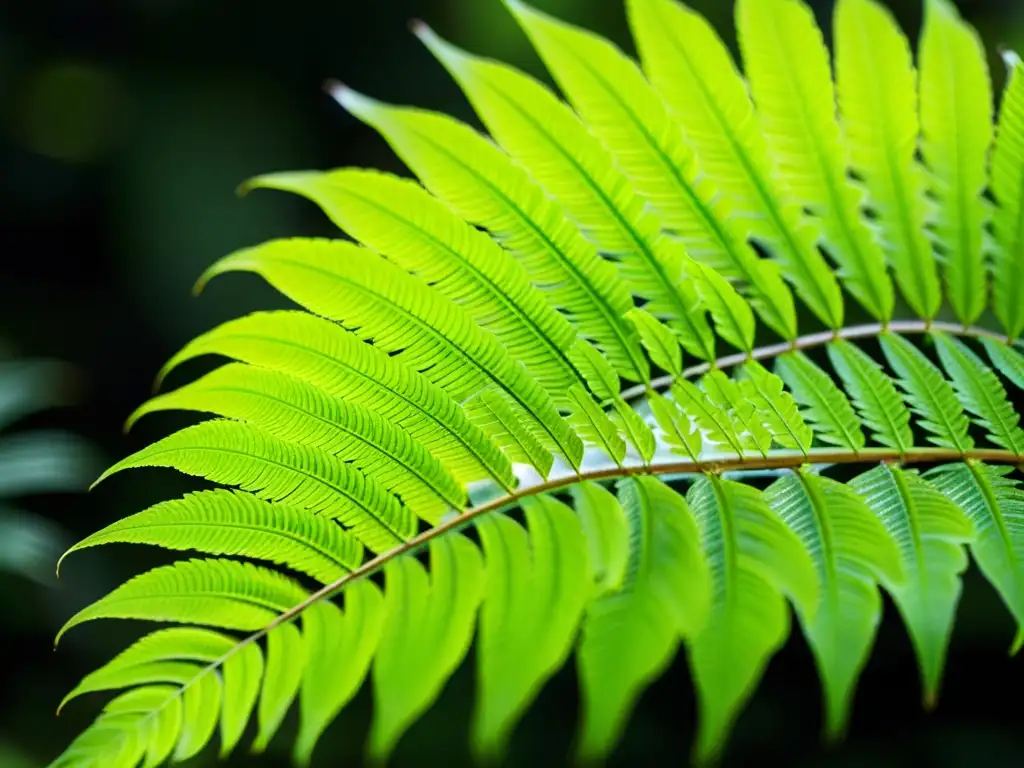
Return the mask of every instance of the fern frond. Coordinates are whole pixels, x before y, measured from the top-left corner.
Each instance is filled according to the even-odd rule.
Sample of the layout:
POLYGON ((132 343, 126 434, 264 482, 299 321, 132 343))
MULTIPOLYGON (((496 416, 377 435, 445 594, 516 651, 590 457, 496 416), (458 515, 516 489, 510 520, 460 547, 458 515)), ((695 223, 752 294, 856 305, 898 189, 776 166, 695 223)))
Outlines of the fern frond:
POLYGON ((648 365, 633 333, 621 318, 633 305, 626 283, 617 280, 615 266, 600 258, 595 248, 567 220, 552 200, 501 150, 470 127, 444 114, 384 104, 340 86, 334 95, 345 108, 380 131, 403 160, 433 193, 467 221, 485 228, 523 265, 532 281, 552 306, 562 310, 581 336, 594 342, 619 374, 629 381, 644 382, 649 378, 648 365))
POLYGON ((507 488, 513 482, 512 465, 480 429, 471 424, 461 409, 442 389, 419 374, 395 363, 387 354, 334 324, 303 312, 279 311, 255 313, 226 323, 196 338, 175 355, 161 370, 161 378, 189 359, 210 354, 221 355, 262 367, 290 374, 314 385, 329 395, 362 405, 401 427, 422 444, 458 478, 464 482, 490 477, 507 488))
POLYGON ((992 95, 986 60, 978 35, 960 19, 955 7, 949 0, 925 0, 925 21, 920 44, 920 107, 921 149, 929 174, 929 186, 937 201, 937 210, 931 220, 935 243, 941 254, 948 297, 958 319, 965 324, 973 323, 984 310, 988 295, 983 251, 985 225, 990 215, 981 194, 986 186, 986 167, 992 132, 992 95))
POLYGON ((969 549, 1019 626, 1014 650, 1024 641, 1024 497, 1020 484, 1024 431, 1002 378, 1024 389, 1024 355, 1019 348, 1020 104, 1014 58, 986 190, 992 95, 977 40, 946 0, 929 0, 920 54, 921 106, 907 40, 875 0, 837 0, 835 83, 821 32, 802 0, 737 0, 743 77, 712 26, 675 0, 626 0, 642 67, 605 39, 512 0, 505 0, 568 101, 511 66, 460 51, 420 23, 413 29, 459 84, 494 140, 443 114, 385 104, 335 84, 329 88, 341 105, 380 132, 423 184, 366 169, 277 173, 247 183, 304 194, 359 243, 321 239, 277 240, 231 253, 202 275, 254 271, 306 311, 258 312, 202 334, 167 362, 160 379, 195 356, 220 355, 230 363, 142 405, 128 421, 156 411, 187 410, 219 416, 173 433, 108 469, 164 465, 229 486, 163 502, 106 527, 68 552, 121 541, 210 556, 144 572, 73 616, 61 633, 90 620, 119 617, 169 623, 82 680, 67 698, 105 690, 113 697, 91 726, 52 764, 58 768, 149 767, 198 754, 220 729, 220 752, 267 750, 297 706, 293 761, 306 766, 324 730, 365 684, 375 698, 365 758, 383 764, 467 657, 475 666, 476 693, 469 748, 479 761, 500 761, 532 701, 575 651, 582 711, 575 758, 597 762, 614 750, 639 697, 685 646, 699 703, 694 762, 723 758, 729 732, 797 617, 821 677, 825 736, 840 737, 882 614, 879 587, 893 598, 915 649, 926 707, 937 700, 969 549), (844 326, 844 290, 878 321, 844 326), (822 327, 798 334, 792 287, 822 327), (992 244, 986 243, 990 192, 996 199, 992 244), (848 464, 848 483, 826 476, 848 464), (289 574, 320 584, 310 593, 289 574), (1007 333, 989 328, 989 309, 1007 333))
POLYGON ((237 363, 228 363, 200 379, 172 392, 154 398, 141 406, 129 419, 129 425, 145 414, 174 409, 202 411, 247 422, 283 440, 317 448, 351 464, 399 496, 412 511, 433 524, 450 508, 461 509, 466 501, 465 491, 454 477, 404 430, 365 407, 330 396, 313 386, 284 374, 237 363))
POLYGON ((459 402, 488 386, 495 385, 509 400, 511 405, 531 421, 531 430, 546 447, 561 454, 573 466, 578 466, 582 451, 581 443, 558 414, 551 399, 494 337, 476 325, 462 309, 377 254, 338 240, 294 239, 274 241, 227 256, 208 270, 204 279, 229 271, 251 271, 260 274, 274 286, 310 310, 340 322, 439 386, 459 402))
POLYGON ((122 470, 141 467, 169 467, 216 482, 234 485, 268 500, 300 505, 349 526, 353 534, 374 552, 385 550, 410 538, 416 532, 416 521, 409 509, 373 479, 324 451, 279 440, 247 424, 224 420, 211 420, 183 429, 119 461, 98 479, 97 483, 122 470))
POLYGON ((911 635, 920 667, 925 707, 935 705, 961 588, 960 575, 967 567, 967 558, 962 545, 973 539, 971 523, 955 503, 915 472, 890 465, 882 465, 855 478, 850 487, 862 497, 864 502, 881 521, 898 547, 903 578, 898 584, 883 578, 886 590, 891 594, 911 635))
POLYGON ((683 280, 683 265, 686 255, 682 245, 661 234, 659 217, 645 206, 586 127, 542 84, 509 66, 472 56, 451 45, 423 26, 416 33, 455 78, 488 128, 506 151, 523 164, 568 213, 599 250, 617 259, 620 277, 626 280, 634 294, 648 300, 647 311, 666 322, 679 336, 682 343, 693 354, 705 360, 714 358, 714 337, 700 308, 700 298, 693 283, 683 280))
POLYGON ((629 0, 627 4, 632 29, 646 74, 679 121, 684 132, 696 150, 697 160, 729 199, 734 216, 742 216, 751 236, 767 242, 783 268, 783 274, 811 310, 827 325, 834 328, 843 324, 843 305, 839 285, 814 246, 816 234, 801 218, 796 202, 782 199, 771 178, 771 165, 766 144, 745 87, 728 52, 710 25, 696 13, 672 0, 629 0))
POLYGON ((240 555, 250 558, 267 560, 303 573, 326 585, 359 566, 363 559, 363 546, 338 525, 303 508, 279 503, 269 503, 243 492, 216 489, 188 494, 180 499, 163 502, 112 524, 74 545, 62 556, 61 561, 74 551, 110 543, 143 543, 178 550, 195 550, 214 555, 240 555))
POLYGON ((822 231, 825 244, 840 267, 839 277, 845 288, 877 319, 886 324, 891 317, 895 298, 883 255, 859 209, 861 194, 848 179, 836 115, 836 105, 828 53, 812 12, 801 0, 738 0, 736 7, 737 28, 753 99, 781 180, 789 195, 814 214, 822 231))
POLYGON ((992 297, 993 309, 1011 341, 1015 340, 1024 329, 1024 249, 1024 152, 1024 82, 1020 75, 1020 59, 1016 54, 1008 53, 1004 55, 1009 72, 1009 80, 1002 97, 995 141, 992 149, 989 187, 997 203, 993 213, 992 223, 997 246, 992 264, 992 297))
POLYGON ((917 79, 908 42, 887 10, 874 0, 837 0, 834 24, 836 85, 842 121, 842 130, 850 165, 863 179, 868 204, 877 216, 878 233, 902 296, 917 315, 929 320, 937 314, 942 301, 942 293, 925 226, 927 211, 924 173, 914 160, 919 124, 917 109, 917 79))

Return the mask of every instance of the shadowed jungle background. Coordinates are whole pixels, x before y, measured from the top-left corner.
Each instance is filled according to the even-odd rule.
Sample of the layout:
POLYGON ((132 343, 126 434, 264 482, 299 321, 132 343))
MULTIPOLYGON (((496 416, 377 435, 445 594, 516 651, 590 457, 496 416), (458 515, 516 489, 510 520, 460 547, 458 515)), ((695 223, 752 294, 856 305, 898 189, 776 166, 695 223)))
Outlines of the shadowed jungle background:
MULTIPOLYGON (((4 0, 0 13, 0 339, 21 356, 63 359, 75 366, 74 404, 25 420, 19 427, 67 427, 95 444, 100 464, 107 464, 170 430, 174 416, 155 416, 125 437, 120 428, 126 416, 149 395, 156 370, 188 339, 222 321, 251 310, 287 306, 255 277, 234 276, 215 281, 200 298, 191 297, 191 284, 208 264, 231 250, 277 236, 335 234, 313 204, 265 191, 240 199, 234 190, 243 179, 266 171, 358 165, 405 172, 380 137, 335 106, 319 88, 327 76, 381 99, 439 109, 471 120, 471 111, 449 78, 406 29, 409 18, 421 17, 455 43, 540 73, 539 62, 499 0, 249 0, 4 0)), ((891 604, 859 691, 846 744, 825 751, 819 747, 819 690, 811 657, 797 632, 774 662, 735 730, 727 765, 850 766, 858 765, 1013 766, 1024 764, 1023 665, 1006 657, 1014 627, 994 593, 971 572, 967 578, 941 703, 931 715, 922 712, 913 652, 891 604)), ((139 547, 108 547, 70 557, 58 582, 46 571, 40 583, 0 573, 0 768, 45 766, 96 713, 98 700, 86 697, 55 718, 57 702, 81 676, 123 648, 140 627, 109 621, 76 630, 53 651, 54 632, 74 610, 143 568, 162 562, 160 553, 139 547)), ((121 474, 94 490, 34 496, 21 505, 56 521, 63 546, 115 520, 198 486, 168 469, 121 474)), ((683 656, 642 699, 613 765, 681 765, 689 754, 694 702, 683 656)), ((437 705, 400 743, 393 766, 468 765, 466 739, 474 680, 465 667, 449 684, 437 705)), ((509 765, 563 765, 576 718, 576 682, 571 664, 548 685, 514 737, 509 765)), ((1024 47, 1024 4, 1016 0, 958 0, 987 43, 997 86, 1004 77, 996 46, 1024 47)), ((366 690, 329 730, 316 752, 315 766, 358 765, 371 706, 366 690)), ((620 0, 533 0, 536 6, 595 29, 632 51, 620 0)), ((231 765, 285 766, 294 726, 291 719, 265 757, 237 754, 231 765)), ((693 0, 690 4, 711 17, 732 43, 731 1, 693 0)), ((921 24, 919 0, 889 0, 913 38, 921 24)), ((812 2, 828 30, 831 0, 812 2)), ((190 765, 213 764, 209 750, 190 765)))

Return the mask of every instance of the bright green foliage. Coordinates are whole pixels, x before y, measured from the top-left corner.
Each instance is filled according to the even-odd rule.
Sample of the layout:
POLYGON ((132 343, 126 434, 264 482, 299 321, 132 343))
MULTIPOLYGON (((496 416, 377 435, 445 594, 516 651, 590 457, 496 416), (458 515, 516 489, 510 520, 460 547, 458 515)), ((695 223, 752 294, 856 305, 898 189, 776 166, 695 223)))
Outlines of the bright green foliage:
POLYGON ((851 485, 886 528, 899 549, 902 582, 883 577, 883 582, 896 604, 910 633, 918 658, 926 707, 935 706, 947 649, 961 589, 960 574, 968 565, 962 544, 972 539, 971 523, 958 506, 914 471, 901 469, 892 465, 882 465, 857 477, 851 485))
POLYGON ((782 645, 789 631, 789 615, 783 594, 795 600, 800 610, 813 617, 818 601, 818 581, 812 560, 793 531, 785 526, 761 494, 750 487, 712 476, 695 482, 686 497, 695 514, 710 575, 712 597, 707 621, 688 641, 700 709, 701 723, 695 747, 696 758, 703 760, 713 757, 720 749, 724 735, 743 702, 749 697, 771 655, 782 645))
POLYGON ((864 447, 865 441, 860 423, 847 396, 838 388, 829 375, 799 351, 778 357, 776 364, 776 372, 790 388, 797 403, 805 407, 802 416, 814 426, 816 437, 822 441, 848 449, 855 452, 864 447))
MULTIPOLYGON (((588 546, 581 523, 570 508, 547 496, 538 496, 523 504, 530 534, 511 518, 498 514, 487 519, 478 526, 485 560, 488 597, 481 608, 478 648, 480 674, 478 686, 480 692, 474 726, 473 747, 481 757, 497 758, 503 753, 511 729, 549 676, 562 666, 572 648, 585 600, 590 597, 588 546)), ((591 529, 598 540, 590 544, 591 551, 601 546, 601 534, 591 529)), ((598 528, 606 521, 592 519, 591 524, 598 528)))
POLYGON ((584 760, 604 753, 617 739, 640 692, 670 663, 681 635, 691 637, 703 627, 708 613, 708 570, 700 550, 697 527, 683 499, 659 481, 648 478, 620 481, 618 495, 628 530, 629 551, 620 586, 607 590, 589 607, 583 624, 579 655, 579 665, 583 696, 583 721, 577 754, 584 760))
POLYGON ((936 347, 943 365, 950 377, 963 407, 973 415, 977 423, 988 431, 988 439, 1018 455, 1024 454, 1024 432, 1018 424, 1020 418, 1007 398, 1005 390, 994 371, 987 367, 979 357, 961 342, 944 334, 935 334, 936 347))
POLYGON ((846 159, 841 148, 828 53, 811 10, 798 0, 738 0, 736 10, 738 32, 752 93, 771 153, 776 161, 779 176, 789 197, 814 214, 822 230, 825 243, 839 265, 844 286, 873 316, 884 322, 891 317, 894 302, 892 286, 886 271, 884 257, 867 224, 859 215, 860 193, 846 178, 846 159))
POLYGON ((961 21, 951 0, 925 0, 925 21, 920 44, 920 100, 921 148, 926 168, 930 171, 929 187, 937 199, 937 210, 930 218, 934 226, 935 241, 942 258, 948 298, 958 319, 966 324, 975 321, 984 309, 987 298, 984 261, 984 227, 990 215, 981 194, 986 185, 986 164, 992 132, 992 95, 985 54, 976 32, 961 21))
MULTIPOLYGON (((321 734, 364 686, 375 699, 365 756, 383 763, 468 657, 477 682, 469 750, 482 761, 501 763, 531 702, 574 654, 582 694, 574 757, 592 763, 613 753, 641 693, 686 649, 699 707, 693 759, 722 758, 731 729, 789 631, 791 606, 822 679, 824 734, 841 736, 882 615, 881 589, 894 601, 915 649, 926 707, 936 703, 969 551, 1020 627, 1024 625, 1024 492, 1014 471, 1024 453, 1024 432, 1002 378, 1024 389, 1020 302, 1021 108, 1015 57, 987 174, 992 129, 989 84, 980 47, 947 0, 927 0, 919 89, 909 44, 877 0, 837 0, 834 63, 807 4, 798 0, 738 0, 735 11, 744 75, 711 25, 675 0, 626 0, 641 65, 608 41, 512 0, 505 0, 568 101, 517 69, 455 48, 421 23, 413 30, 461 87, 492 137, 436 112, 384 104, 336 83, 329 89, 344 108, 380 132, 419 180, 354 169, 277 173, 248 182, 309 197, 352 239, 280 239, 230 253, 199 280, 234 271, 257 272, 302 309, 256 313, 225 323, 187 344, 161 371, 160 382, 192 358, 217 354, 230 362, 142 405, 129 420, 167 409, 213 414, 116 463, 103 477, 134 467, 169 467, 231 487, 191 493, 114 522, 68 551, 133 542, 225 559, 186 560, 139 575, 72 617, 63 631, 98 618, 169 622, 81 681, 66 701, 103 690, 113 697, 96 720, 52 765, 73 768, 153 766, 199 753, 216 736, 221 751, 273 749, 293 706, 299 710, 292 759, 309 765, 321 734), (878 325, 844 326, 847 295, 877 321, 878 325), (859 465, 845 484, 824 475, 837 464, 859 465), (971 325, 991 312, 1005 330, 971 325), (810 327, 798 337, 796 299, 810 327)), ((8 470, 0 442, 0 492, 22 477, 8 470)))
POLYGON ((373 683, 378 708, 368 744, 368 754, 375 759, 385 758, 401 734, 434 699, 447 679, 461 661, 469 647, 476 610, 482 596, 482 565, 479 550, 463 537, 456 534, 431 542, 429 574, 419 561, 409 557, 393 561, 385 570, 384 629, 373 667, 373 683))
POLYGON ((881 338, 881 345, 887 361, 897 375, 897 382, 905 393, 908 406, 919 418, 917 424, 930 433, 928 440, 934 444, 963 452, 972 449, 975 443, 968 434, 970 420, 958 403, 954 389, 941 372, 920 350, 904 338, 890 334, 884 334, 881 338))
POLYGON ((915 141, 919 128, 917 108, 917 80, 909 44, 889 12, 875 0, 836 0, 834 25, 836 85, 849 164, 863 177, 867 203, 876 212, 878 233, 902 295, 916 315, 931 319, 940 308, 942 297, 935 263, 925 229, 927 201, 924 195, 924 172, 914 161, 915 141))
POLYGON ((838 341, 828 346, 828 353, 833 366, 852 398, 859 414, 865 425, 873 430, 872 436, 878 443, 899 450, 902 455, 914 442, 910 427, 910 415, 893 382, 870 356, 848 342, 838 341))
POLYGON ((765 493, 766 500, 783 521, 799 536, 805 549, 813 554, 820 585, 820 598, 813 616, 801 615, 810 644, 816 658, 824 687, 826 734, 832 738, 839 736, 845 728, 854 686, 870 650, 881 616, 882 604, 875 582, 900 583, 902 578, 898 549, 879 520, 872 515, 861 496, 847 486, 819 476, 798 471, 773 483, 765 493))

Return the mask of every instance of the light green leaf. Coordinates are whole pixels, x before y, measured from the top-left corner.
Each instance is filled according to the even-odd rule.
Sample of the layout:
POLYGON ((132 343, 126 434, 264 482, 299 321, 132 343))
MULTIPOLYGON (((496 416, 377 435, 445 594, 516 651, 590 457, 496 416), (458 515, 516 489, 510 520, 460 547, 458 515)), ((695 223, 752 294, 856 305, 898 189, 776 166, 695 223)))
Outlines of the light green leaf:
POLYGON ((410 538, 416 532, 416 522, 410 511, 373 479, 323 451, 280 441, 247 424, 224 420, 211 420, 183 429, 121 460, 103 474, 96 483, 123 469, 143 467, 172 467, 182 472, 226 484, 234 484, 263 498, 302 507, 344 524, 372 551, 381 552, 410 538))
POLYGON ((995 373, 971 350, 962 342, 944 333, 934 333, 936 348, 943 366, 951 378, 961 404, 976 417, 974 421, 988 431, 987 437, 998 445, 1019 455, 1024 451, 1024 432, 1019 425, 1020 416, 1008 400, 1005 389, 995 373))
POLYGON ((858 347, 847 341, 840 339, 829 344, 827 348, 830 361, 842 380, 846 390, 850 394, 864 424, 872 430, 872 437, 882 445, 896 449, 903 455, 914 443, 910 422, 910 414, 892 379, 886 375, 882 367, 858 347))
POLYGON ((932 434, 928 437, 929 441, 939 446, 965 451, 973 449, 974 441, 968 434, 970 422, 959 403, 953 388, 940 371, 919 349, 903 337, 888 332, 880 336, 881 347, 889 364, 897 375, 897 382, 906 394, 905 398, 912 411, 918 416, 917 424, 932 434))
POLYGON ((810 448, 814 433, 804 420, 792 395, 784 389, 784 383, 780 377, 770 372, 755 360, 750 360, 740 368, 745 377, 739 384, 743 397, 753 405, 757 416, 771 435, 773 441, 782 447, 800 450, 805 456, 810 448))
POLYGON ((815 436, 821 441, 857 452, 864 447, 865 441, 860 423, 847 396, 836 386, 831 377, 800 351, 780 355, 776 360, 775 371, 788 386, 798 404, 803 406, 802 416, 815 428, 815 436))
POLYGON ((259 646, 254 643, 249 643, 227 658, 222 667, 223 688, 222 697, 222 711, 220 715, 220 758, 225 758, 232 752, 242 736, 259 696, 264 670, 264 658, 259 646))
POLYGON ((931 709, 936 702, 961 590, 960 574, 967 568, 968 560, 962 545, 973 538, 972 524, 952 501, 914 471, 901 469, 895 465, 883 464, 855 478, 851 485, 881 521, 899 548, 904 580, 894 583, 884 579, 883 584, 894 600, 913 641, 922 680, 924 706, 931 709))
POLYGON ((569 421, 584 442, 598 447, 617 464, 621 465, 626 453, 626 445, 619 435, 616 425, 608 415, 580 385, 574 385, 568 392, 573 408, 569 421))
POLYGON ((475 424, 485 431, 512 461, 533 466, 544 479, 548 476, 554 460, 551 454, 517 418, 505 398, 492 389, 485 389, 465 403, 464 408, 475 424))
POLYGON ((931 320, 943 302, 936 266, 925 226, 927 210, 924 174, 914 157, 918 132, 917 80, 909 43, 886 8, 874 0, 838 0, 835 7, 834 22, 836 84, 842 120, 843 140, 849 154, 849 162, 863 180, 868 204, 876 215, 879 237, 902 295, 916 315, 931 320))
POLYGON ((383 602, 379 590, 371 581, 359 581, 346 586, 344 615, 333 603, 319 602, 301 615, 306 662, 299 696, 300 708, 300 725, 293 752, 294 759, 300 766, 308 765, 314 748, 321 734, 342 708, 357 692, 367 673, 383 627, 383 602))
POLYGON ((589 481, 573 485, 570 489, 574 508, 579 516, 587 544, 590 572, 594 596, 600 596, 606 592, 619 589, 626 571, 629 549, 629 528, 621 506, 614 495, 596 482, 589 481))
POLYGON ((981 339, 993 367, 1009 380, 1019 389, 1024 389, 1024 357, 1016 346, 1004 343, 992 338, 985 337, 981 339))
POLYGON ((840 268, 839 275, 845 288, 877 319, 886 323, 892 316, 894 297, 882 251, 859 210, 861 194, 847 178, 845 153, 841 145, 829 56, 812 11, 801 0, 739 0, 736 6, 737 28, 750 88, 781 183, 790 197, 812 213, 822 231, 824 243, 840 268))
POLYGON ((929 189, 938 201, 933 219, 935 243, 942 258, 947 295, 957 317, 964 325, 974 322, 985 309, 988 294, 983 250, 984 230, 990 214, 981 194, 987 185, 986 168, 992 132, 992 93, 985 54, 977 33, 961 20, 955 6, 948 0, 926 0, 924 25, 919 48, 921 145, 924 162, 929 172, 929 189))
POLYGON ((183 498, 162 502, 146 510, 113 523, 70 548, 64 556, 78 550, 115 542, 145 543, 176 550, 195 550, 217 555, 243 555, 250 558, 268 560, 304 573, 324 584, 330 583, 362 563, 363 550, 359 542, 331 520, 302 508, 279 503, 268 503, 244 492, 215 489, 187 494, 183 498))
MULTIPOLYGON (((708 440, 719 445, 726 445, 742 458, 745 446, 745 442, 741 436, 731 415, 723 408, 712 401, 707 394, 691 382, 684 379, 677 379, 672 386, 671 391, 677 405, 696 426, 705 433, 708 440)), ((689 446, 689 443, 684 440, 683 445, 689 446)))
POLYGON ((217 720, 220 713, 222 689, 220 677, 215 671, 197 676, 183 692, 181 729, 179 739, 171 758, 172 762, 181 762, 197 754, 203 749, 212 737, 217 725, 217 720))
POLYGON ((627 312, 625 316, 636 327, 643 345, 654 364, 673 376, 681 376, 682 368, 682 355, 678 339, 671 332, 668 328, 644 310, 639 308, 633 308, 627 312))
POLYGON ((900 554, 893 539, 855 491, 838 482, 805 472, 796 472, 775 481, 765 492, 765 500, 797 536, 814 562, 821 587, 819 602, 812 617, 801 614, 801 621, 816 660, 823 687, 826 736, 831 739, 839 738, 845 731, 857 681, 870 653, 882 615, 882 602, 875 581, 884 578, 888 584, 897 583, 902 577, 900 554))
POLYGON ((71 628, 87 621, 103 618, 141 619, 177 623, 194 623, 230 629, 253 631, 262 628, 279 613, 286 611, 306 598, 308 594, 293 581, 276 572, 247 563, 225 560, 188 560, 156 568, 131 579, 104 597, 75 614, 58 633, 57 642, 71 628))
POLYGON ((456 533, 430 541, 430 575, 414 557, 404 557, 391 561, 385 569, 384 628, 372 671, 375 700, 375 714, 367 749, 372 760, 383 760, 388 756, 403 733, 434 701, 443 686, 469 649, 477 607, 483 595, 483 567, 479 551, 469 540, 456 533))
POLYGON ((278 730, 297 693, 302 680, 306 649, 301 634, 293 623, 285 623, 271 630, 267 636, 266 660, 261 691, 257 709, 258 733, 251 747, 253 753, 262 753, 278 730))
POLYGON ((403 428, 463 483, 489 476, 505 486, 515 483, 509 462, 442 389, 336 324, 301 311, 257 312, 223 324, 191 341, 164 366, 160 378, 187 360, 207 354, 222 355, 265 368, 280 371, 313 384, 326 394, 362 405, 403 428))
POLYGON ((584 718, 577 755, 585 761, 605 754, 619 741, 626 719, 643 689, 667 667, 675 653, 680 635, 691 636, 704 624, 709 597, 707 568, 700 550, 696 526, 684 499, 660 481, 652 478, 638 478, 619 481, 618 494, 629 529, 630 550, 621 587, 598 598, 588 609, 584 622, 578 659, 583 695, 584 718))
POLYGON ((712 599, 707 625, 688 641, 691 668, 694 674, 699 706, 699 731, 694 751, 695 760, 705 762, 718 755, 735 719, 753 691, 770 657, 783 645, 789 633, 789 614, 783 594, 793 599, 802 613, 812 618, 818 598, 818 579, 813 562, 795 534, 781 522, 756 489, 710 475, 693 484, 686 498, 696 518, 701 537, 701 546, 709 566, 712 599))
POLYGON ((585 600, 590 597, 587 547, 580 521, 568 507, 545 495, 523 500, 529 534, 517 523, 504 515, 490 515, 477 523, 485 558, 486 592, 480 611, 478 646, 478 699, 472 735, 473 750, 481 759, 494 758, 504 753, 513 728, 548 678, 562 666, 572 648, 585 600))

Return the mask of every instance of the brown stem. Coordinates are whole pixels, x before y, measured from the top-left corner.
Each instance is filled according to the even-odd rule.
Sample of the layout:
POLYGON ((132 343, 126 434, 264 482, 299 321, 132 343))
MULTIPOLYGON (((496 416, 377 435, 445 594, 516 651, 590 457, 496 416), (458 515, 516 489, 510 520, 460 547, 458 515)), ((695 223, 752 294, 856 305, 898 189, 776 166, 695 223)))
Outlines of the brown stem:
MULTIPOLYGON (((989 337, 1007 344, 1008 338, 1004 335, 976 326, 965 326, 950 322, 917 320, 893 320, 886 325, 874 323, 818 332, 798 337, 790 341, 755 348, 748 353, 736 353, 716 359, 713 363, 707 362, 688 367, 681 372, 684 379, 695 378, 715 368, 722 369, 740 365, 749 360, 761 360, 770 359, 794 350, 802 350, 821 346, 838 339, 852 340, 879 336, 886 331, 907 335, 941 331, 954 335, 975 338, 989 337)), ((669 388, 674 378, 671 374, 653 379, 650 383, 627 388, 620 395, 626 401, 634 400, 650 392, 669 388)))

